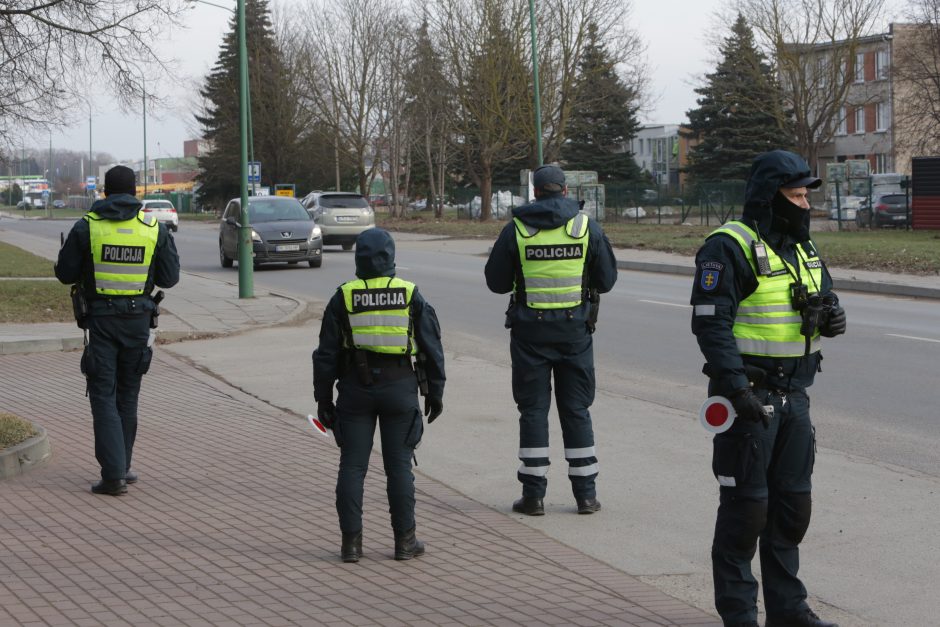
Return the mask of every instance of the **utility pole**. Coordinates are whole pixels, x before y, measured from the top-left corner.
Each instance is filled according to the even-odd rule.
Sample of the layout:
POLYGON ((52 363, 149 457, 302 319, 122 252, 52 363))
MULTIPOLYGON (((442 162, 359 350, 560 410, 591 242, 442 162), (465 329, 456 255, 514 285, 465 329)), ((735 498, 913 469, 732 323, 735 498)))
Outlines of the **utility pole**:
POLYGON ((542 137, 540 99, 540 89, 538 67, 537 41, 535 15, 534 0, 529 0, 530 22, 532 56, 534 91, 534 117, 536 137, 537 161, 537 167, 543 165, 542 137))
POLYGON ((239 281, 239 298, 250 298, 254 297, 253 290, 252 230, 249 222, 248 201, 248 79, 245 13, 245 0, 237 0, 237 7, 239 75, 240 129, 240 202, 241 216, 239 234, 238 259, 239 281))

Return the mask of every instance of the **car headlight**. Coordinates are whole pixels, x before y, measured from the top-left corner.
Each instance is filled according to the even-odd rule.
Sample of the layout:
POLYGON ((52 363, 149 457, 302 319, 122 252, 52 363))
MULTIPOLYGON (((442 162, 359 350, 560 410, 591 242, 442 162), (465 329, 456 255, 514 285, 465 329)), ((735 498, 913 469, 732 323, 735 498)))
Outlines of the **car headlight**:
POLYGON ((252 229, 251 234, 252 241, 255 242, 261 243, 263 241, 261 237, 256 231, 252 229))
POLYGON ((317 226, 312 229, 309 239, 309 240, 313 240, 322 236, 322 232, 319 226, 317 226))

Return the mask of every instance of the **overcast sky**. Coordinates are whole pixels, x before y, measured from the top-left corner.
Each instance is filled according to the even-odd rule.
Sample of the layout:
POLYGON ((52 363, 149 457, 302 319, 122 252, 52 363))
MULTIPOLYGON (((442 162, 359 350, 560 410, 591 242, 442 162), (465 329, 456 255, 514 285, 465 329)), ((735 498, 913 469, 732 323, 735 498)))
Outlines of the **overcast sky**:
MULTIPOLYGON (((713 17, 717 8, 723 6, 725 0, 633 0, 634 28, 647 43, 653 105, 643 115, 643 123, 679 123, 685 120, 685 112, 695 105, 694 78, 714 69, 709 41, 714 38, 713 31, 728 31, 719 27, 713 17)), ((179 60, 181 75, 173 85, 163 86, 172 105, 168 108, 147 111, 147 159, 183 155, 183 140, 194 138, 197 130, 192 116, 195 90, 199 79, 208 73, 216 59, 223 34, 228 30, 229 13, 222 9, 197 3, 189 16, 191 27, 177 30, 162 47, 163 53, 179 60)), ((119 160, 139 160, 143 158, 143 128, 140 108, 125 115, 108 99, 103 98, 92 104, 91 141, 93 152, 108 152, 119 160)), ((53 147, 84 152, 89 151, 89 123, 87 118, 72 127, 51 136, 53 147)), ((235 0, 214 0, 218 4, 235 6, 235 0)))

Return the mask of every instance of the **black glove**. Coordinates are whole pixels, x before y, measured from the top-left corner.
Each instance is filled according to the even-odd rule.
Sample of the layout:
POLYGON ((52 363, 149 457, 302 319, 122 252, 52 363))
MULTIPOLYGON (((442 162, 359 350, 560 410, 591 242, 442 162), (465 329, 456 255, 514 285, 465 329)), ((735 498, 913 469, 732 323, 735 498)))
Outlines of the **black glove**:
POLYGON ((743 388, 733 392, 729 399, 733 406, 738 417, 754 423, 761 422, 765 428, 769 427, 770 416, 764 408, 761 402, 750 388, 743 388))
POLYGON ((424 413, 427 418, 428 424, 432 423, 438 416, 440 416, 443 410, 443 402, 441 397, 429 397, 431 396, 425 398, 425 406, 424 413))
POLYGON ((831 310, 828 320, 825 325, 820 330, 821 335, 831 338, 845 333, 847 324, 845 311, 841 306, 837 306, 831 310))
POLYGON ((335 421, 335 404, 331 401, 327 401, 325 402, 321 402, 317 404, 317 419, 328 429, 332 429, 335 421))

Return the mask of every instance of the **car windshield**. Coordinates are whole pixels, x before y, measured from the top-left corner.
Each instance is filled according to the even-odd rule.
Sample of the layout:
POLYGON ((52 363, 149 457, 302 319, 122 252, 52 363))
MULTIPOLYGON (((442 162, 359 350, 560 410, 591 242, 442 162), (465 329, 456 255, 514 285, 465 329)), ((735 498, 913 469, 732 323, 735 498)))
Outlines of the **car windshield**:
POLYGON ((167 201, 157 201, 155 202, 147 202, 145 207, 153 209, 172 209, 173 205, 167 201))
POLYGON ((367 201, 362 195, 339 195, 323 194, 318 200, 319 205, 323 208, 370 208, 367 201))
POLYGON ((266 199, 256 200, 254 199, 249 202, 248 212, 251 223, 262 222, 297 220, 310 220, 309 216, 299 201, 293 200, 282 200, 266 199))

